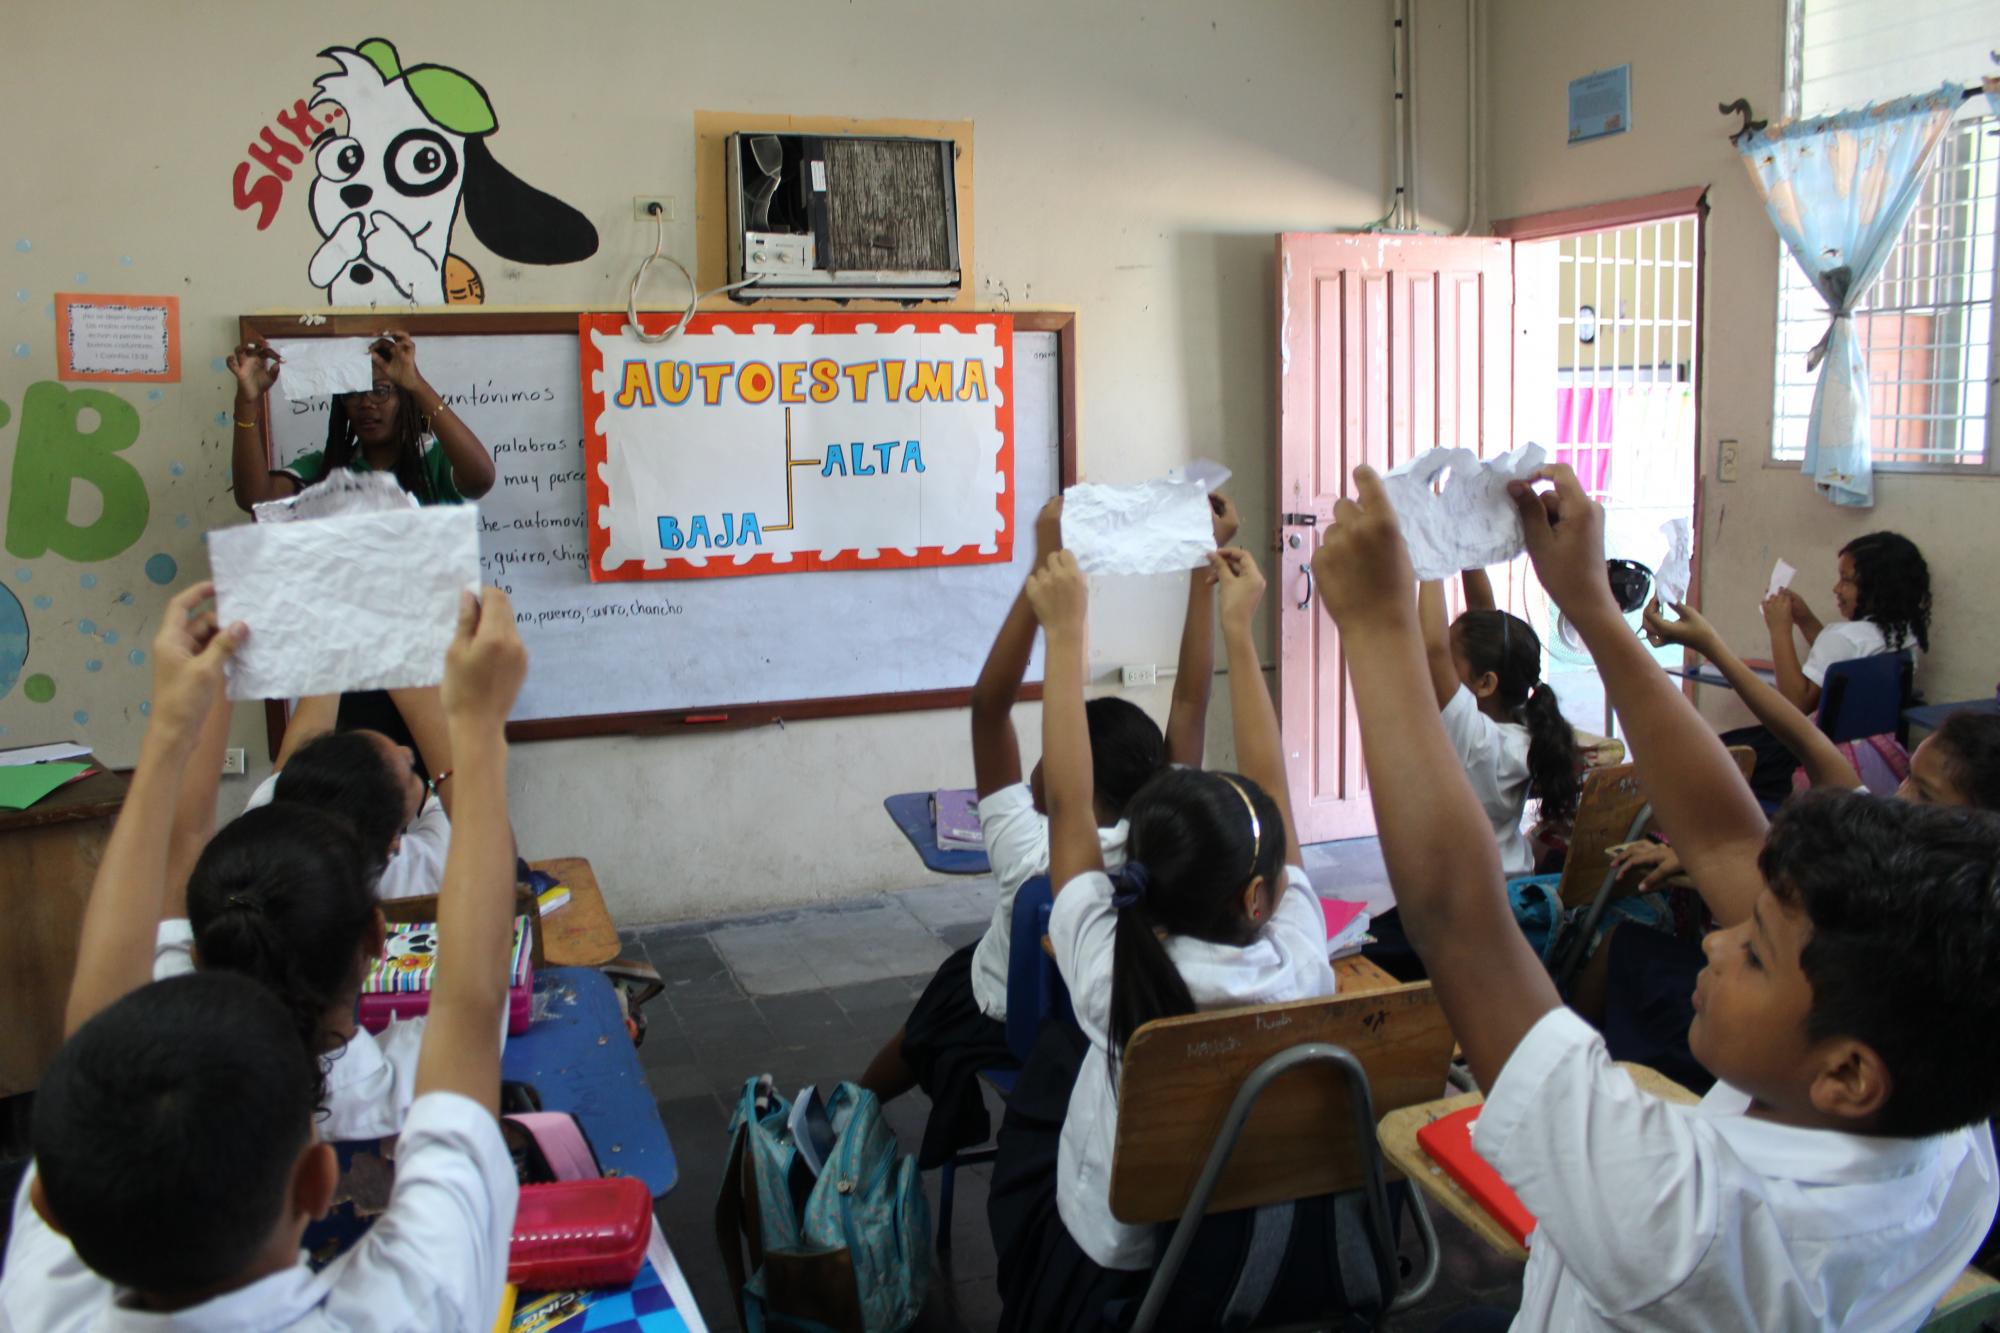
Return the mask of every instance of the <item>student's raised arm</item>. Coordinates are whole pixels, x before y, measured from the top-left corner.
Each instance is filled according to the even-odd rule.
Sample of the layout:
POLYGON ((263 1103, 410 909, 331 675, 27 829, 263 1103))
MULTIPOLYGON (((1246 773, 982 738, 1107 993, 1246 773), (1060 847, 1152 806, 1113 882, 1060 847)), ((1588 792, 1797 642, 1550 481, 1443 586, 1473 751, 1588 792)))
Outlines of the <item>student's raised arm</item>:
MULTIPOLYGON (((1168 762, 1192 767, 1201 767, 1205 751, 1206 719, 1214 675, 1215 575, 1212 569, 1198 569, 1190 573, 1188 599, 1165 738, 1168 762)), ((1218 549, 1229 546, 1241 523, 1233 503, 1224 494, 1212 493, 1209 497, 1215 543, 1218 549)))
POLYGON ((226 358, 226 366, 238 383, 233 412, 232 461, 232 488, 235 502, 243 512, 250 512, 255 504, 289 496, 299 489, 297 479, 271 468, 260 423, 269 391, 280 375, 281 360, 267 345, 247 341, 226 358))
POLYGON ((454 485, 468 499, 478 499, 491 490, 496 478, 496 467, 481 440, 417 369, 414 339, 404 331, 392 330, 369 348, 376 370, 412 398, 450 463, 454 485))
POLYGON ((1453 657, 1442 581, 1426 580, 1418 586, 1418 618, 1420 623, 1428 678, 1438 707, 1441 711, 1455 695, 1461 684, 1453 657))
MULTIPOLYGON (((1011 718, 1031 656, 1038 624, 1028 601, 1025 586, 1012 603, 974 685, 971 700, 971 734, 976 795, 981 799, 1021 781, 1023 776, 1017 735, 1011 718)), ((1060 547, 1060 520, 1062 501, 1060 494, 1049 500, 1038 514, 1035 525, 1036 553, 1030 576, 1043 565, 1049 553, 1060 547)))
POLYGON ((1449 1022, 1481 1087, 1491 1088, 1516 1045, 1543 1015, 1560 1004, 1555 988, 1509 911, 1496 840, 1446 732, 1423 664, 1424 650, 1410 593, 1414 575, 1392 506, 1374 470, 1363 466, 1353 474, 1357 500, 1342 499, 1313 565, 1320 597, 1340 629, 1382 848, 1403 926, 1425 965, 1449 1022))
POLYGON ((1762 611, 1770 636, 1773 669, 1778 692, 1795 707, 1804 712, 1813 711, 1819 703, 1820 687, 1804 675, 1794 635, 1794 599, 1787 588, 1773 594, 1762 602, 1762 611))
POLYGON ((1083 697, 1086 652, 1088 585, 1072 553, 1056 549, 1028 578, 1023 592, 1045 634, 1043 790, 1049 820, 1051 889, 1057 894, 1078 875, 1104 867, 1095 811, 1093 757, 1083 697))
POLYGON ((1801 762, 1813 787, 1855 789, 1863 785, 1858 772, 1815 722, 1735 656, 1709 622, 1700 613, 1682 603, 1672 604, 1678 620, 1667 620, 1656 598, 1643 613, 1648 639, 1656 646, 1671 643, 1689 648, 1712 661, 1760 723, 1801 762))
POLYGON ((1484 568, 1465 569, 1461 574, 1461 583, 1467 610, 1493 610, 1498 608, 1489 575, 1484 568))
POLYGON ((1541 468, 1535 479, 1553 482, 1553 491, 1539 495, 1524 481, 1509 486, 1522 517, 1527 546, 1541 583, 1585 643, 1625 732, 1639 776, 1659 822, 1721 927, 1746 919, 1764 884, 1756 862, 1768 827, 1763 812, 1725 747, 1630 629, 1613 599, 1605 569, 1602 508, 1588 497, 1567 465, 1541 468))
MULTIPOLYGON (((220 632, 213 611, 202 606, 213 595, 213 584, 204 582, 184 590, 169 602, 153 642, 152 710, 127 795, 106 845, 84 914, 76 964, 65 1013, 66 1037, 114 1001, 152 980, 155 934, 167 883, 174 817, 184 771, 199 744, 203 728, 220 695, 224 664, 249 632, 240 622, 220 632)), ((215 777, 207 779, 212 802, 215 777)))
POLYGON ((274 763, 274 771, 281 771, 295 754, 306 745, 336 729, 341 696, 337 694, 301 697, 287 720, 284 737, 274 763))
POLYGON ((478 600, 464 593, 457 634, 448 652, 441 695, 460 775, 457 819, 438 902, 439 950, 414 1092, 452 1091, 465 1095, 497 1113, 500 1076, 499 1032, 509 984, 514 894, 514 859, 508 822, 506 720, 526 673, 527 659, 506 594, 488 586, 478 600))
POLYGON ((1284 864, 1302 867, 1279 726, 1259 658, 1251 623, 1267 583, 1249 552, 1227 547, 1212 557, 1212 568, 1217 576, 1239 771, 1263 788, 1275 801, 1283 817, 1285 836, 1284 864))

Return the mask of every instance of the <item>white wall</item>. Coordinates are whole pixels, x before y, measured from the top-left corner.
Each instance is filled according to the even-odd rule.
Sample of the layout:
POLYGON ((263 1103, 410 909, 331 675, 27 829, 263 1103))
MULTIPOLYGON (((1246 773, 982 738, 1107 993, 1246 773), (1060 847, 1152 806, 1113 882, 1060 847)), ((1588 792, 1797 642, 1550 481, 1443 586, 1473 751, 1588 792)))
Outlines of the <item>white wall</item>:
MULTIPOLYGON (((80 734, 118 764, 135 757, 147 671, 126 657, 149 638, 165 593, 141 572, 150 554, 172 554, 187 578, 204 570, 200 531, 238 518, 227 492, 229 380, 210 365, 232 345, 239 312, 318 305, 304 268, 318 240, 304 208, 308 163, 266 232, 231 204, 231 176, 249 141, 329 67, 314 52, 379 34, 395 42, 406 65, 432 61, 461 69, 484 85, 500 117, 493 153, 523 178, 586 211, 603 238, 594 260, 549 270, 503 263, 461 229, 454 240, 484 276, 488 304, 615 309, 651 232, 630 217, 633 194, 673 193, 681 201, 669 248, 693 254, 692 112, 701 108, 974 120, 976 124, 976 289, 987 304, 1078 309, 1081 461, 1086 476, 1131 480, 1205 452, 1234 467, 1254 550, 1270 543, 1275 232, 1356 226, 1382 213, 1389 159, 1388 0, 1260 0, 1256 5, 868 0, 836 7, 775 3, 357 3, 312 12, 214 0, 164 7, 133 0, 79 0, 11 13, 0 120, 13 128, 0 292, 0 400, 16 410, 0 431, 0 459, 12 460, 26 386, 54 377, 49 294, 66 289, 176 294, 182 299, 183 384, 116 390, 141 412, 142 436, 128 451, 152 499, 145 535, 120 555, 82 567, 56 556, 0 560, 0 580, 30 609, 30 671, 54 678, 56 698, 31 704, 18 684, 0 703, 0 746, 80 734)), ((879 808, 885 793, 969 780, 962 716, 934 713, 810 723, 741 734, 541 743, 515 751, 514 822, 529 855, 588 854, 622 923, 721 913, 904 887, 923 874, 879 808)), ((1462 7, 1422 0, 1424 187, 1427 221, 1456 228, 1464 218, 1462 7)), ((1128 599, 1097 619, 1098 662, 1170 659, 1181 595, 1170 587, 1128 599)), ((240 707, 233 742, 262 756, 261 710, 240 707)), ((1032 762, 1038 713, 1024 707, 1018 721, 1032 762)), ((1138 696, 1163 715, 1165 689, 1138 696)))
MULTIPOLYGON (((1727 135, 1739 121, 1713 114, 1716 103, 1747 96, 1760 115, 1777 116, 1781 106, 1784 0, 1688 0, 1675 5, 1544 0, 1492 9, 1487 26, 1487 214, 1503 218, 1637 196, 1682 186, 1711 185, 1704 294, 1701 454, 1704 463, 1701 589, 1705 612, 1742 652, 1764 656, 1768 640, 1757 605, 1773 562, 1782 555, 1801 570, 1796 586, 1828 616, 1836 550, 1861 532, 1899 530, 1922 546, 1933 574, 1937 635, 1917 679, 1930 697, 1939 701, 1986 695, 2000 666, 2000 624, 1991 613, 1992 506, 2000 492, 1989 479, 1879 473, 1873 511, 1841 510, 1817 498, 1796 467, 1765 467, 1771 428, 1779 244, 1727 135), (1632 131, 1575 147, 1566 144, 1566 85, 1571 78, 1628 62, 1632 65, 1632 131), (1715 444, 1723 438, 1741 441, 1740 481, 1715 480, 1715 444)), ((1730 725, 1748 717, 1726 692, 1705 689, 1703 704, 1717 720, 1730 725)))

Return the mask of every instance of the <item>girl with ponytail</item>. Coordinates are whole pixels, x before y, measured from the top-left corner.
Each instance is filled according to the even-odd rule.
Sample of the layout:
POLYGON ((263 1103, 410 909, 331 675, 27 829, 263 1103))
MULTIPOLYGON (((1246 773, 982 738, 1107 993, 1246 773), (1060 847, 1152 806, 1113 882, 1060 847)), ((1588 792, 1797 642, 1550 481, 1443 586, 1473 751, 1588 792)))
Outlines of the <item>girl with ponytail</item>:
POLYGON ((1500 845, 1503 871, 1509 878, 1533 874, 1536 865, 1521 823, 1528 798, 1539 799, 1542 819, 1562 823, 1574 816, 1581 788, 1574 732, 1561 713, 1554 690, 1541 679, 1541 643, 1526 621, 1495 608, 1491 587, 1484 570, 1468 570, 1462 576, 1468 609, 1446 629, 1443 585, 1433 580, 1420 585, 1419 610, 1431 679, 1447 733, 1461 759, 1500 845))
POLYGON ((360 1028, 355 1021, 356 1000, 368 963, 381 952, 385 928, 375 892, 386 854, 380 846, 367 847, 347 820, 307 805, 282 800, 249 810, 218 833, 203 850, 186 885, 186 920, 164 919, 158 928, 155 979, 195 969, 235 971, 262 983, 284 1002, 309 1050, 318 1054, 325 1074, 324 1105, 317 1132, 327 1141, 369 1140, 399 1133, 413 1097, 417 1055, 426 1020, 394 1020, 378 1035, 360 1028))
MULTIPOLYGON (((1107 1300, 1137 1295, 1155 1261, 1153 1228, 1119 1223, 1108 1206, 1120 1058, 1134 1031, 1152 1019, 1216 1008, 1277 1003, 1333 993, 1323 912, 1300 867, 1277 724, 1250 628, 1264 580, 1248 553, 1226 548, 1213 555, 1241 774, 1170 768, 1149 780, 1129 801, 1126 861, 1115 877, 1106 873, 1094 807, 1092 739, 1083 701, 1087 585, 1071 553, 1056 549, 1028 581, 1027 597, 1045 635, 1043 790, 1049 817, 1049 871, 1056 898, 1048 935, 1081 1031, 1051 1024, 1009 1101, 989 1203, 1003 1304, 1002 1329, 1097 1328, 1107 1300), (1056 1051, 1073 1052, 1062 1069, 1056 1051)), ((1338 1263, 1297 1265, 1318 1281, 1338 1281, 1338 1263)), ((1183 1274, 1182 1290, 1229 1290, 1183 1274)), ((1315 1237, 1333 1234, 1322 1216, 1307 1228, 1315 1237)))

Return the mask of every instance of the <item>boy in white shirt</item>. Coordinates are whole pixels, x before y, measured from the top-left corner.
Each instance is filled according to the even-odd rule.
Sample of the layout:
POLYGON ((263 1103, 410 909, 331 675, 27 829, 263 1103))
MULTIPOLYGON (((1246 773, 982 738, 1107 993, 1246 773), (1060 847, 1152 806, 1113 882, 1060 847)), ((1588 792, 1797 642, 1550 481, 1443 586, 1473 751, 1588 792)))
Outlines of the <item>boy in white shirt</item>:
POLYGON ((412 1108, 399 1142, 397 1178, 386 1213, 354 1248, 315 1275, 301 1261, 297 1244, 308 1221, 326 1211, 337 1177, 332 1151, 312 1134, 320 1070, 281 1003, 255 981, 217 973, 148 983, 177 785, 242 626, 219 632, 202 584, 173 599, 156 640, 152 723, 88 905, 66 1020, 69 1035, 39 1089, 33 1131, 35 1162, 18 1193, 0 1292, 0 1327, 27 1330, 372 1328, 487 1332, 497 1316, 518 1189, 496 1118, 499 1078, 497 1032, 506 1002, 513 887, 505 804, 505 719, 527 666, 505 594, 486 589, 483 606, 467 594, 445 672, 444 705, 465 775, 459 802, 465 832, 447 868, 438 911, 443 944, 412 1108))
POLYGON ((1553 985, 1510 921, 1491 840, 1424 687, 1409 560, 1379 477, 1364 467, 1314 562, 1321 597, 1342 631, 1385 855, 1406 926, 1487 1099, 1474 1144, 1537 1218, 1516 1329, 1914 1329, 1974 1253, 2000 1200, 1987 1118, 2000 1108, 1991 1038, 2000 1014, 1999 822, 1985 812, 1924 808, 1848 793, 1816 793, 1787 808, 1772 831, 1725 750, 1624 624, 1604 579, 1603 517, 1566 466, 1540 472, 1553 493, 1513 488, 1538 576, 1592 652, 1659 818, 1721 926, 1707 938, 1690 1047, 1719 1083, 1696 1108, 1644 1096, 1608 1059, 1601 1038, 1561 1004, 1553 985))

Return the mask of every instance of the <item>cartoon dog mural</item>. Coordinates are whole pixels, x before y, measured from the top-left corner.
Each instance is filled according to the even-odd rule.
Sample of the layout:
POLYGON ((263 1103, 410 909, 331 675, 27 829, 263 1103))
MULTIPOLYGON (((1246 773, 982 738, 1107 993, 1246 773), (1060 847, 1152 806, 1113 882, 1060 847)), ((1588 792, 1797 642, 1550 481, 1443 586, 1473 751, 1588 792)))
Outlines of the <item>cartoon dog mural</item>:
POLYGON ((341 67, 317 80, 313 108, 337 103, 346 124, 329 130, 315 148, 317 175, 310 189, 310 213, 323 242, 309 263, 309 278, 337 306, 479 304, 484 286, 473 266, 449 250, 452 231, 462 201, 466 221, 479 241, 504 260, 547 265, 577 262, 595 254, 599 240, 593 224, 575 208, 523 182, 496 161, 486 143, 498 122, 484 88, 458 70, 428 63, 404 69, 392 43, 373 37, 353 48, 333 47, 319 53, 341 67))

